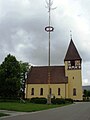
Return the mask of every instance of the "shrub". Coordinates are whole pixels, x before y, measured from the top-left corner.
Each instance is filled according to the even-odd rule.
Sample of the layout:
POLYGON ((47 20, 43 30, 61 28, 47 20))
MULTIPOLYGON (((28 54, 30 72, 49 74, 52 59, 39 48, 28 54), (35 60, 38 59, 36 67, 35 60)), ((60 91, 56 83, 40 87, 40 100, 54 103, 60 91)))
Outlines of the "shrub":
MULTIPOLYGON (((73 103, 73 100, 69 98, 68 99, 60 98, 52 98, 51 101, 52 104, 60 104, 73 103)), ((46 98, 42 98, 34 97, 30 99, 31 104, 32 103, 41 104, 46 104, 47 103, 47 99, 46 98)))
POLYGON ((69 103, 73 103, 73 100, 69 98, 67 99, 59 98, 55 98, 57 99, 52 98, 51 100, 52 104, 64 104, 69 103))
POLYGON ((65 99, 61 98, 56 98, 56 103, 59 104, 65 104, 65 99))
POLYGON ((56 104, 56 99, 54 98, 52 98, 51 101, 52 104, 56 104))
POLYGON ((53 99, 55 98, 51 99, 52 104, 65 104, 65 99, 61 98, 59 98, 53 99))
POLYGON ((69 98, 67 98, 65 99, 66 103, 73 103, 73 99, 69 98))
POLYGON ((33 103, 42 104, 46 104, 47 103, 47 99, 45 98, 41 98, 35 97, 37 98, 31 98, 30 102, 33 103))

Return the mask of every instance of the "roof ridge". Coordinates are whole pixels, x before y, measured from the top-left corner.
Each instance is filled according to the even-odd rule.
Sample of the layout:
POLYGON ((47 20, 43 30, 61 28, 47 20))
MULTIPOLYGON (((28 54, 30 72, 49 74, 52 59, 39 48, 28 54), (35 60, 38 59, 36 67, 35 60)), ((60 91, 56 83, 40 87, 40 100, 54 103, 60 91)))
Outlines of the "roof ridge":
MULTIPOLYGON (((30 66, 34 68, 36 67, 37 68, 48 67, 48 66, 30 66)), ((53 65, 55 66, 49 66, 51 67, 66 67, 64 65, 60 66, 53 65)))

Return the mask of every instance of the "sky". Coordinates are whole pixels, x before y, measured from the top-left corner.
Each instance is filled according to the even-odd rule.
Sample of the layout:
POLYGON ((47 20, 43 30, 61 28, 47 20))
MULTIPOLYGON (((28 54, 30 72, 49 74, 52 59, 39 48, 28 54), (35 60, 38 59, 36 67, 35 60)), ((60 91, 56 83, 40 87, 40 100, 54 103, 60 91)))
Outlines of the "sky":
MULTIPOLYGON (((0 63, 2 63, 3 62, 5 57, 10 53, 10 54, 15 56, 19 61, 28 62, 33 65, 48 65, 48 34, 45 30, 45 27, 48 26, 48 9, 46 8, 48 0, 0 0, 0 63)), ((54 28, 54 32, 51 33, 51 65, 64 65, 64 58, 66 54, 70 40, 70 31, 72 31, 72 38, 79 53, 82 59, 82 84, 85 85, 90 85, 90 0, 53 0, 53 3, 52 8, 57 8, 51 11, 51 24, 54 28)))

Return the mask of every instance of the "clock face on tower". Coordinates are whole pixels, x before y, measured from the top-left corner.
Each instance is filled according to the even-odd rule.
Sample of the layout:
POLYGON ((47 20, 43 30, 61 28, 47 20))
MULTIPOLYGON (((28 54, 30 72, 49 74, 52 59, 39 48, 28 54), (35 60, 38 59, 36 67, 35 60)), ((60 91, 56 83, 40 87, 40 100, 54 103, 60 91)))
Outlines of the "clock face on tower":
POLYGON ((68 69, 81 69, 81 64, 80 60, 70 60, 72 61, 68 61, 68 69))

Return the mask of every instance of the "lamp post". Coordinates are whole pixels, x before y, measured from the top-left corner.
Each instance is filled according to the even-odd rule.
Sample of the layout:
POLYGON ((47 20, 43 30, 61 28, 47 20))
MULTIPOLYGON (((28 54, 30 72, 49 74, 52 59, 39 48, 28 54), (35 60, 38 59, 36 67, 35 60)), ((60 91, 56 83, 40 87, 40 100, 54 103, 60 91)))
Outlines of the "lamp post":
POLYGON ((48 11, 49 15, 49 23, 47 24, 49 24, 46 28, 45 26, 45 31, 48 32, 48 40, 49 38, 48 47, 48 93, 47 100, 47 104, 51 104, 51 97, 50 84, 50 77, 51 79, 50 75, 51 77, 50 68, 50 45, 51 35, 51 31, 52 33, 54 29, 51 25, 51 20, 50 22, 51 18, 51 11, 53 2, 50 0, 49 1, 47 4, 48 11))

